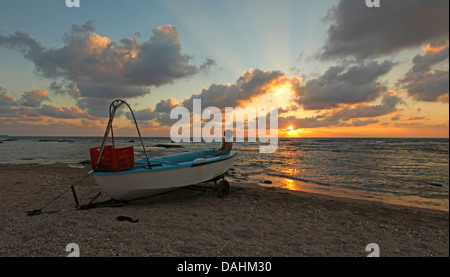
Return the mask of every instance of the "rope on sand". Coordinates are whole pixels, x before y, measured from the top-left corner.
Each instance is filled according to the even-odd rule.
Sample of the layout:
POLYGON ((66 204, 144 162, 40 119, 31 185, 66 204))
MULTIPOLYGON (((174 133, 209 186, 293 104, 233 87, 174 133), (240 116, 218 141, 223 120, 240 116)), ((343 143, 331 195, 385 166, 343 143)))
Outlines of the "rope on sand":
MULTIPOLYGON (((42 208, 33 210, 31 211, 26 211, 26 212, 28 216, 32 216, 41 214, 46 213, 50 213, 59 212, 57 211, 43 212, 42 210, 52 203, 58 199, 70 190, 72 190, 73 195, 76 203, 76 208, 79 208, 78 198, 77 198, 74 187, 79 184, 83 181, 88 177, 90 176, 92 172, 90 172, 80 180, 75 183, 68 188, 56 197, 43 206, 42 208)), ((89 202, 92 203, 92 202, 93 201, 89 202)))

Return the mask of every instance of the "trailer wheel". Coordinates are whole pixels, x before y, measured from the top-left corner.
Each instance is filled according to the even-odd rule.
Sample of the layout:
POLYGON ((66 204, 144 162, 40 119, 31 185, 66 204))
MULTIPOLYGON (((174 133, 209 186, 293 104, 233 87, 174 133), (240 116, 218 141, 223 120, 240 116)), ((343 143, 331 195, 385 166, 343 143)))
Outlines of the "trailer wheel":
POLYGON ((217 192, 218 198, 226 198, 229 194, 229 182, 224 179, 217 184, 217 192))

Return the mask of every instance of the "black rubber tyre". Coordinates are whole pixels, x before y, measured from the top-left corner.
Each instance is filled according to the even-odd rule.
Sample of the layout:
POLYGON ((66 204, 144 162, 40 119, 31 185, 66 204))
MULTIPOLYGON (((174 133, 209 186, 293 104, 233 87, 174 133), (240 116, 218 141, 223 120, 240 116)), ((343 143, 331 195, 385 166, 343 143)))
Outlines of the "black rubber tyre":
POLYGON ((217 192, 218 198, 226 198, 229 194, 229 182, 224 179, 217 184, 217 192))

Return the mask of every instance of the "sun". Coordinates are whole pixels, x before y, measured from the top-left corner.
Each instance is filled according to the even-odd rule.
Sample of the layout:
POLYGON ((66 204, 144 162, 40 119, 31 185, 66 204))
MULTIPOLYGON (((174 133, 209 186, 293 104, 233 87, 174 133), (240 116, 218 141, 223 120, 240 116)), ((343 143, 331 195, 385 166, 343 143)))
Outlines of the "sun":
POLYGON ((297 128, 293 126, 295 125, 289 125, 287 128, 283 129, 281 129, 282 132, 285 137, 299 137, 304 134, 309 132, 304 129, 295 129, 297 128))

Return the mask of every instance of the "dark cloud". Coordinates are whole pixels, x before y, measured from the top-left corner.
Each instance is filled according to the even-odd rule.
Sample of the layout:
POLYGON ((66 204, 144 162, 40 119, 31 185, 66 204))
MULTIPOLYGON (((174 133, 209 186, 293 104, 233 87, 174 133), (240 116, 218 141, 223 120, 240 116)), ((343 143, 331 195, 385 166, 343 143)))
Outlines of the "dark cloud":
POLYGON ((448 69, 449 49, 448 41, 441 45, 430 45, 425 49, 426 53, 423 55, 418 54, 412 59, 413 66, 405 75, 405 77, 398 82, 399 86, 405 88, 408 94, 417 100, 421 101, 432 102, 437 101, 448 102, 449 84, 449 73, 448 69), (438 67, 442 62, 447 69, 439 69, 433 67, 438 67))
POLYGON ((416 47, 436 39, 449 38, 449 0, 410 0, 406 1, 398 0, 381 1, 381 8, 367 8, 365 1, 341 0, 328 14, 325 19, 333 22, 329 28, 327 40, 320 57, 323 59, 353 57, 360 59, 390 54, 406 48, 416 47))
POLYGON ((143 86, 157 86, 172 82, 177 79, 190 76, 198 72, 198 67, 189 64, 190 56, 183 54, 178 31, 176 27, 170 25, 162 26, 157 29, 153 30, 153 36, 148 40, 140 43, 134 38, 123 39, 118 43, 113 42, 108 38, 94 33, 94 24, 90 21, 83 25, 74 24, 70 32, 65 34, 63 40, 65 44, 62 48, 47 49, 25 33, 17 32, 8 37, 0 36, 0 45, 22 52, 31 61, 35 64, 37 72, 48 78, 64 77, 75 82, 94 83, 107 82, 143 86))
POLYGON ((291 105, 290 105, 284 108, 282 107, 278 108, 278 114, 280 115, 286 113, 287 113, 298 110, 301 107, 297 106, 299 105, 293 104, 291 105))
MULTIPOLYGON (((37 118, 43 116, 53 118, 68 119, 91 118, 89 114, 83 111, 77 106, 75 105, 71 107, 59 107, 49 104, 42 104, 43 101, 48 101, 47 90, 43 89, 36 89, 24 92, 19 100, 15 100, 12 96, 6 93, 6 89, 0 88, 0 117, 8 117, 20 119, 21 117, 26 116, 27 121, 33 121, 33 118, 37 118)), ((105 109, 105 113, 107 116, 107 108, 103 107, 105 109)))
POLYGON ((125 71, 124 76, 131 82, 143 85, 151 85, 158 86, 172 82, 177 79, 192 76, 198 72, 198 67, 188 64, 192 57, 182 54, 182 49, 178 31, 176 27, 171 25, 166 25, 153 30, 153 36, 147 41, 138 44, 137 42, 131 43, 130 49, 136 48, 138 54, 124 64, 125 71))
POLYGON ((47 95, 47 90, 43 89, 36 89, 30 91, 24 92, 21 98, 20 102, 23 106, 32 107, 39 107, 43 101, 48 101, 50 100, 47 95))
POLYGON ((393 67, 394 63, 390 61, 385 61, 381 63, 376 62, 364 63, 352 66, 348 69, 344 66, 335 66, 331 67, 321 76, 316 79, 307 81, 304 86, 298 85, 294 85, 294 90, 296 91, 298 104, 302 105, 305 110, 329 109, 338 107, 341 104, 352 104, 372 101, 386 91, 386 87, 377 82, 377 79, 390 71, 393 67))
POLYGON ((142 96, 150 92, 149 86, 160 86, 165 84, 172 83, 178 79, 192 76, 200 71, 208 71, 215 63, 213 59, 208 59, 198 66, 190 64, 192 57, 183 53, 180 38, 177 27, 170 25, 161 26, 153 30, 152 36, 148 40, 140 42, 133 37, 114 42, 108 38, 95 33, 92 20, 83 25, 74 24, 69 32, 63 36, 64 47, 48 49, 24 32, 16 32, 10 36, 0 35, 0 45, 23 53, 25 58, 34 63, 36 73, 44 77, 52 79, 62 79, 62 81, 52 83, 50 89, 57 93, 67 93, 78 100, 81 107, 94 115, 99 114, 96 110, 98 106, 93 102, 99 102, 98 98, 107 99, 107 103, 116 98, 132 98, 142 96))
MULTIPOLYGON (((135 111, 133 111, 134 116, 137 121, 150 121, 158 118, 158 112, 154 111, 155 110, 151 107, 147 107, 147 108, 135 111)), ((126 112, 126 117, 131 120, 133 120, 133 118, 130 112, 126 112)))
POLYGON ((375 119, 359 120, 361 119, 353 119, 351 125, 356 127, 367 126, 367 125, 379 123, 379 120, 375 119))
MULTIPOLYGON (((170 119, 170 113, 173 108, 179 105, 178 100, 171 98, 166 100, 162 100, 156 104, 156 108, 149 107, 139 110, 133 112, 137 121, 141 124, 141 123, 147 126, 157 127, 158 126, 168 126, 173 124, 176 120, 170 119)), ((132 116, 130 112, 126 112, 125 115, 129 120, 133 120, 132 116)))
POLYGON ((414 57, 412 61, 413 62, 413 66, 411 70, 414 73, 418 73, 430 71, 434 65, 447 61, 447 65, 448 67, 449 49, 448 40, 439 45, 434 44, 434 45, 430 44, 427 48, 425 48, 426 52, 423 56, 419 54, 414 57))
POLYGON ((173 98, 170 98, 166 100, 161 100, 161 101, 157 103, 155 108, 156 112, 161 112, 170 113, 173 108, 179 105, 177 100, 173 98))
POLYGON ((16 31, 13 35, 7 36, 0 34, 0 46, 1 46, 21 52, 27 59, 32 61, 45 50, 45 47, 38 42, 34 39, 29 36, 28 34, 21 31, 16 31))
POLYGON ((282 128, 292 125, 298 128, 313 128, 335 126, 364 126, 370 124, 378 123, 375 118, 396 112, 399 105, 404 103, 399 96, 385 94, 380 105, 373 105, 361 104, 354 106, 349 106, 347 105, 341 108, 330 111, 328 111, 312 117, 302 118, 296 118, 295 116, 285 117, 279 117, 279 126, 282 128), (345 123, 352 120, 352 124, 345 123), (364 120, 360 118, 369 118, 364 120))
POLYGON ((0 87, 0 116, 7 116, 12 114, 14 110, 14 106, 15 108, 18 104, 18 102, 14 100, 14 98, 9 94, 8 94, 4 88, 0 87))
MULTIPOLYGON (((109 116, 109 107, 112 101, 110 99, 104 98, 79 98, 77 102, 77 106, 81 109, 85 111, 92 116, 99 117, 104 117, 108 118, 109 116)), ((118 116, 123 113, 123 109, 119 109, 116 113, 117 117, 118 116)))
POLYGON ((201 66, 200 65, 200 70, 205 72, 209 72, 212 66, 213 67, 217 65, 215 64, 217 64, 215 60, 208 58, 208 60, 207 58, 201 66))
POLYGON ((354 118, 368 118, 377 117, 389 114, 397 111, 397 105, 404 104, 403 100, 399 97, 395 95, 385 94, 382 99, 381 104, 377 105, 372 105, 362 104, 355 107, 345 107, 334 113, 333 116, 341 120, 345 121, 354 118))
POLYGON ((428 119, 426 117, 416 116, 411 116, 412 117, 409 117, 405 120, 411 121, 420 120, 424 120, 428 119))
POLYGON ((396 114, 395 116, 390 119, 393 121, 397 121, 401 119, 401 115, 400 114, 396 114))
POLYGON ((67 94, 74 98, 78 98, 80 96, 80 92, 79 90, 74 83, 71 82, 67 84, 67 82, 59 83, 55 82, 51 82, 49 89, 55 93, 58 94, 67 94))
POLYGON ((90 115, 82 111, 76 106, 70 107, 72 108, 64 107, 58 107, 51 105, 42 105, 42 107, 36 108, 35 111, 37 115, 50 117, 54 118, 69 119, 86 118, 90 118, 90 115))

